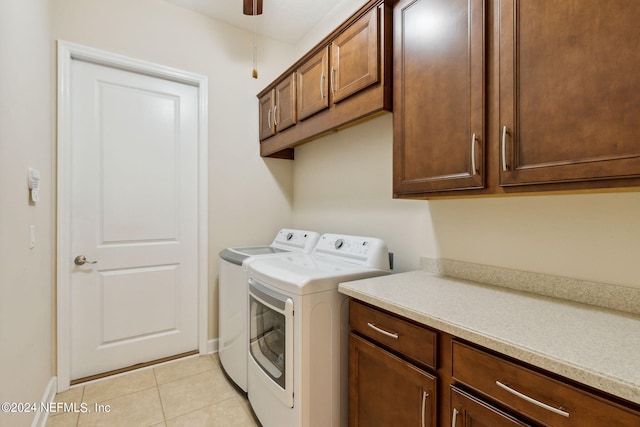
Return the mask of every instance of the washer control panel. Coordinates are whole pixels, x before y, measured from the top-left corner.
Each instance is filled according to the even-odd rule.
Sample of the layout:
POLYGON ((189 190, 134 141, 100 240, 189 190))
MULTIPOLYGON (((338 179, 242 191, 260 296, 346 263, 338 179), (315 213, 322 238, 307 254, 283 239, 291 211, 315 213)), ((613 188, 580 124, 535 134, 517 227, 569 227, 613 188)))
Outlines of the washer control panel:
POLYGON ((320 236, 317 232, 303 230, 285 229, 281 229, 276 236, 272 244, 275 247, 300 250, 306 253, 310 253, 313 249, 320 236))

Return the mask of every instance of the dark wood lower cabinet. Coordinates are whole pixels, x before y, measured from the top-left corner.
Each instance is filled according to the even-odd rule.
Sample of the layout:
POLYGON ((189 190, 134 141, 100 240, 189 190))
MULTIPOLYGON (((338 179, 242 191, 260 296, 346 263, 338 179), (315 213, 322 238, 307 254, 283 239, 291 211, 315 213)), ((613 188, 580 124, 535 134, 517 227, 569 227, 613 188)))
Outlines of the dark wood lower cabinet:
POLYGON ((413 426, 436 427, 437 378, 428 373, 354 334, 349 336, 349 426, 372 427, 413 426))
POLYGON ((530 425, 516 419, 504 412, 490 405, 455 387, 451 387, 451 427, 507 427, 522 426, 526 427, 530 425))
POLYGON ((578 427, 640 427, 640 405, 619 399, 592 388, 476 345, 441 331, 429 328, 414 321, 351 299, 349 318, 349 427, 403 427, 407 426, 440 427, 511 427, 515 426, 578 427), (428 340, 430 345, 410 347, 410 342, 428 340), (417 354, 406 350, 420 348, 417 354), (416 335, 415 327, 425 330, 416 335))

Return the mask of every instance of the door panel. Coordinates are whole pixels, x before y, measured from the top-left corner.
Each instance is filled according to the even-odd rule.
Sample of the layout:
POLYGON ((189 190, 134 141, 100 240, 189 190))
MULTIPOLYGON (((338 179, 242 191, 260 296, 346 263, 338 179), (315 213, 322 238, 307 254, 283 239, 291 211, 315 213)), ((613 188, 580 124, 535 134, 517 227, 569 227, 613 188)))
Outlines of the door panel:
POLYGON ((198 92, 196 87, 73 59, 71 67, 71 250, 69 260, 81 254, 96 264, 73 265, 71 260, 71 380, 198 349, 198 193, 198 112, 198 92))
POLYGON ((101 107, 101 136, 97 148, 102 152, 102 222, 102 244, 109 242, 116 243, 167 240, 176 240, 177 232, 179 188, 176 184, 176 176, 179 171, 179 141, 176 134, 178 127, 174 119, 178 114, 180 99, 175 96, 97 82, 98 102, 101 107), (149 112, 165 115, 170 120, 160 120, 149 112), (137 191, 122 191, 129 187, 135 187, 137 191))
POLYGON ((416 426, 435 427, 437 418, 436 410, 437 404, 437 378, 409 363, 363 339, 353 333, 349 333, 349 426, 356 427, 416 426))
POLYGON ((292 75, 277 85, 275 89, 276 99, 276 114, 274 114, 276 123, 277 131, 280 132, 296 124, 296 85, 295 72, 292 75))
POLYGON ((261 141, 275 135, 275 125, 273 117, 273 111, 275 103, 274 95, 274 91, 270 90, 266 95, 259 99, 259 138, 261 141))
POLYGON ((394 194, 425 193, 435 191, 478 188, 484 187, 484 117, 485 71, 484 48, 485 21, 483 0, 402 0, 394 9, 394 194))
POLYGON ((179 305, 176 297, 179 292, 179 267, 174 265, 145 268, 137 268, 103 272, 99 274, 99 279, 103 303, 103 313, 97 320, 102 322, 103 343, 108 344, 128 339, 154 335, 178 332, 177 316, 179 312, 179 305), (140 308, 148 304, 149 295, 153 295, 153 304, 146 310, 144 316, 140 316, 140 308))
POLYGON ((298 94, 297 115, 299 120, 302 120, 329 107, 328 86, 328 63, 329 47, 327 46, 302 65, 300 67, 297 72, 298 94))
POLYGON ((452 420, 451 427, 531 427, 530 425, 521 421, 477 398, 461 390, 454 386, 451 386, 451 394, 452 420))
POLYGON ((634 0, 613 0, 605 3, 594 0, 569 0, 558 2, 527 0, 501 0, 499 21, 500 129, 505 129, 501 150, 500 185, 510 185, 561 182, 640 176, 640 94, 638 25, 640 10, 634 0))
POLYGON ((361 18, 331 43, 331 88, 334 104, 378 81, 379 58, 378 37, 378 9, 376 8, 361 18))

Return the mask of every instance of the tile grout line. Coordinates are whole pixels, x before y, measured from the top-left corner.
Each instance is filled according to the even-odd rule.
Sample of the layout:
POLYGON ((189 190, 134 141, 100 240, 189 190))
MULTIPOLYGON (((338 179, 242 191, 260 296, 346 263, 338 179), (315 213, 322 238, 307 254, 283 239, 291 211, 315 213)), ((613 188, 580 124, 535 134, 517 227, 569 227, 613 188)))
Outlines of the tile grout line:
POLYGON ((156 369, 154 367, 153 369, 154 379, 156 386, 156 388, 160 402, 163 419, 163 421, 166 427, 167 419, 164 404, 161 393, 160 394, 160 389, 157 377, 156 369))
MULTIPOLYGON (((82 391, 81 395, 80 402, 84 402, 84 399, 86 390, 86 386, 82 386, 82 391)), ((81 414, 78 414, 78 416, 76 420, 76 427, 79 427, 80 417, 81 414)))
POLYGON ((193 413, 215 406, 225 403, 232 400, 236 398, 237 397, 233 396, 232 397, 210 404, 200 408, 196 408, 182 414, 173 417, 168 419, 165 418, 165 424, 169 421, 171 420, 175 420, 186 416, 193 413))

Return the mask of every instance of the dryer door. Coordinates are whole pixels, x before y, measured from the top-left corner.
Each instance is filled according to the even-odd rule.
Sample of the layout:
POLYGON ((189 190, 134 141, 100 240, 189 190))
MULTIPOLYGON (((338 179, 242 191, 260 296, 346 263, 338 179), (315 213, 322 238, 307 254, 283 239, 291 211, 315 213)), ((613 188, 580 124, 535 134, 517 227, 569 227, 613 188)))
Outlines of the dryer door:
POLYGON ((249 279, 249 352, 253 360, 259 366, 261 375, 265 377, 265 383, 269 385, 272 392, 286 405, 293 408, 293 301, 290 297, 283 295, 264 285, 258 283, 253 279, 249 279))

